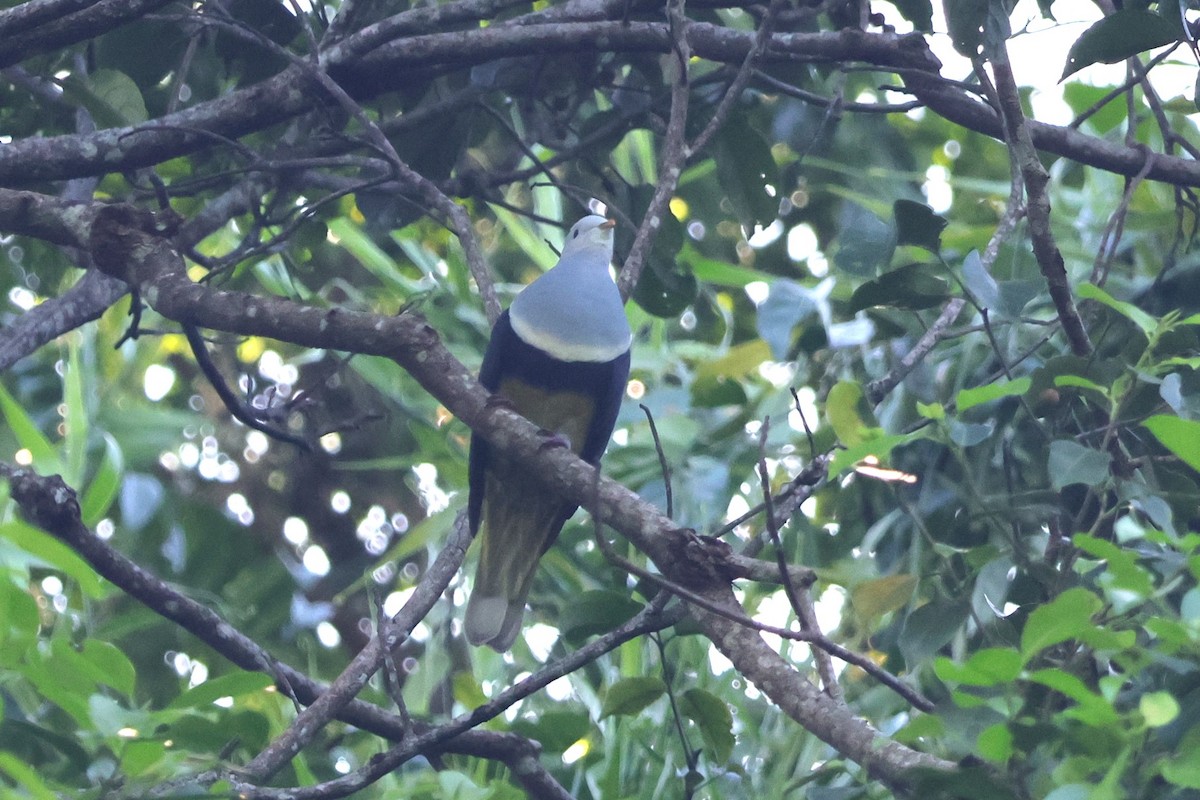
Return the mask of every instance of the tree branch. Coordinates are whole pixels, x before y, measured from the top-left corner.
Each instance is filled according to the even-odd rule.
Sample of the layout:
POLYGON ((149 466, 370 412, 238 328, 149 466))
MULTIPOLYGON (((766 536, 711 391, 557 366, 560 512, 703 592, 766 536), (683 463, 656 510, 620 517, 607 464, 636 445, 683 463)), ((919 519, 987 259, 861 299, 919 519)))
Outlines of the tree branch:
MULTIPOLYGON (((146 301, 164 317, 228 332, 276 338, 307 346, 386 356, 394 359, 440 402, 495 447, 509 454, 566 501, 581 505, 626 536, 672 581, 707 592, 722 604, 732 600, 728 577, 704 553, 698 562, 685 534, 653 507, 626 488, 603 477, 596 483, 595 469, 563 449, 546 450, 536 426, 508 409, 486 403, 487 393, 439 341, 435 331, 414 314, 391 317, 307 306, 277 297, 261 297, 197 285, 188 278, 182 260, 156 232, 153 215, 115 204, 90 213, 76 211, 60 226, 78 240, 88 242, 95 263, 115 277, 139 284, 146 301)), ((700 615, 708 636, 782 709, 831 746, 891 783, 901 783, 905 771, 916 763, 950 768, 950 764, 882 738, 872 727, 792 672, 755 632, 733 633, 715 617, 700 615), (746 660, 746 654, 764 651, 772 655, 746 660)), ((254 765, 257 771, 271 766, 301 738, 293 735, 279 753, 254 765)), ((0 189, 0 208, 14 201, 10 195, 29 195, 0 189)))
MULTIPOLYGON (((14 498, 27 518, 81 555, 97 573, 156 613, 181 626, 241 669, 267 672, 275 677, 278 687, 301 703, 308 706, 329 689, 273 656, 211 609, 172 587, 114 549, 82 524, 75 492, 57 476, 46 477, 0 462, 0 477, 9 481, 14 498)), ((467 729, 453 737, 442 737, 437 744, 418 752, 431 756, 441 753, 454 753, 503 761, 534 798, 565 798, 565 792, 536 760, 541 748, 536 743, 516 734, 467 729)), ((400 715, 388 713, 376 705, 354 698, 339 711, 337 719, 396 742, 437 729, 420 722, 414 727, 400 715)), ((462 530, 450 544, 461 549, 466 544, 462 530)))

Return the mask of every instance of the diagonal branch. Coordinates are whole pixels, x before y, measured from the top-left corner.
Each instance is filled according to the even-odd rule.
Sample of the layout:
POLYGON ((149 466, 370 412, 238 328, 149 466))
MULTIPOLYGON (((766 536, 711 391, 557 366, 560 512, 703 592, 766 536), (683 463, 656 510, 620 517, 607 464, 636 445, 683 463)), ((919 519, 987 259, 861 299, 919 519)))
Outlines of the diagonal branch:
MULTIPOLYGON (((56 226, 42 218, 40 228, 89 246, 94 262, 111 275, 138 284, 146 301, 164 317, 233 333, 267 336, 307 346, 391 357, 443 405, 496 448, 507 453, 564 500, 585 507, 647 554, 666 577, 737 610, 723 566, 692 552, 689 535, 628 489, 602 476, 597 483, 595 469, 564 449, 546 450, 536 427, 514 412, 486 402, 488 395, 467 369, 441 344, 435 331, 416 314, 383 317, 367 313, 313 307, 274 296, 261 297, 194 284, 187 275, 182 259, 156 234, 154 217, 124 205, 66 209, 56 226)), ((908 768, 919 764, 948 770, 952 764, 891 741, 793 671, 756 632, 708 613, 698 616, 709 638, 782 710, 818 737, 890 784, 900 785, 908 768)), ((29 193, 0 190, 0 208, 24 202, 38 207, 45 217, 54 206, 29 193)))
POLYGON ((1006 47, 1002 42, 991 60, 1005 131, 1005 138, 1018 163, 1026 191, 1026 210, 1034 253, 1072 350, 1078 356, 1090 355, 1093 348, 1073 298, 1063 258, 1051 229, 1050 202, 1046 192, 1049 176, 1038 155, 1026 122, 1015 80, 1008 59, 1006 47))
MULTIPOLYGON (((97 573, 166 619, 173 621, 242 669, 270 672, 282 689, 303 704, 311 704, 328 688, 274 657, 206 605, 201 604, 127 558, 82 524, 75 492, 56 476, 42 477, 26 469, 16 469, 0 461, 0 477, 9 481, 13 495, 26 517, 81 555, 97 573)), ((430 755, 449 752, 504 761, 534 798, 560 798, 567 795, 537 762, 538 745, 519 735, 470 729, 456 735, 439 737, 438 743, 418 752, 430 755)), ((415 733, 410 721, 364 701, 353 699, 340 710, 337 719, 396 742, 415 733)), ((424 736, 434 729, 418 723, 415 732, 424 736)), ((450 545, 462 548, 463 531, 450 545)))

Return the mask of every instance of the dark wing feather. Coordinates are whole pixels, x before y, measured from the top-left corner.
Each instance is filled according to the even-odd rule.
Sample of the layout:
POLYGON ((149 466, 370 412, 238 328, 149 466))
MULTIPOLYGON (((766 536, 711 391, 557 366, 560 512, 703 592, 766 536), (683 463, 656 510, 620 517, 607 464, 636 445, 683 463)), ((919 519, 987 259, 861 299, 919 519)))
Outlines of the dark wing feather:
MULTIPOLYGON (((518 341, 509 321, 509 313, 506 309, 498 319, 493 329, 480 370, 479 381, 490 392, 496 392, 503 378, 503 352, 513 344, 513 340, 518 341)), ((483 438, 473 433, 471 438, 469 456, 469 493, 468 510, 470 531, 475 534, 479 527, 484 496, 485 473, 488 461, 490 446, 483 438)))

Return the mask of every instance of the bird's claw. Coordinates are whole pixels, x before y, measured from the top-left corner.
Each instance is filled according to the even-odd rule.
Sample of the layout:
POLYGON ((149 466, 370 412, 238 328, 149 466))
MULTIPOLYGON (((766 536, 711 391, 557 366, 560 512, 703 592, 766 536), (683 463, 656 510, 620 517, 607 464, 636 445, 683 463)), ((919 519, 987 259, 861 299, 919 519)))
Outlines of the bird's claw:
POLYGON ((514 404, 506 397, 497 393, 489 395, 485 402, 485 409, 501 408, 510 411, 516 412, 514 404))
POLYGON ((539 446, 539 451, 542 451, 560 447, 570 449, 570 441, 564 436, 556 432, 545 429, 541 429, 537 432, 544 440, 539 446))

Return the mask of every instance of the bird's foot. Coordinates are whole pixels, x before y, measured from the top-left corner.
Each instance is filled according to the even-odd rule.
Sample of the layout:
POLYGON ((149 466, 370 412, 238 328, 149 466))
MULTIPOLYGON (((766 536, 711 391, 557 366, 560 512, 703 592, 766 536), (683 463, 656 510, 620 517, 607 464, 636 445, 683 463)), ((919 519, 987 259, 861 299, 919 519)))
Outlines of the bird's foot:
POLYGON ((485 409, 503 408, 508 411, 516 412, 515 406, 509 399, 499 393, 494 393, 489 395, 485 402, 485 409))
POLYGON ((545 429, 540 429, 537 434, 543 438, 543 442, 539 446, 539 451, 542 451, 560 447, 570 449, 571 444, 568 438, 556 432, 545 429))

